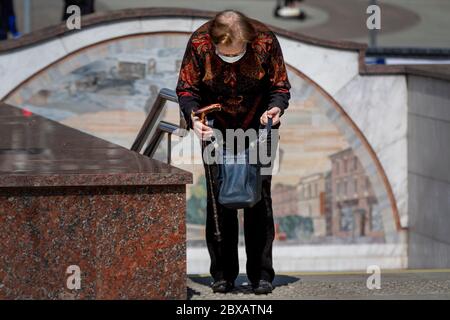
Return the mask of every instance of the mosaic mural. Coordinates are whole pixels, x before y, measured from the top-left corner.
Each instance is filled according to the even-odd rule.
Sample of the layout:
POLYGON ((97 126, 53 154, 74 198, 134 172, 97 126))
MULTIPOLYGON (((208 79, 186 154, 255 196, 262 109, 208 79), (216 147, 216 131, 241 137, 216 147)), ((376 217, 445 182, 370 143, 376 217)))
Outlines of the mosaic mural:
MULTIPOLYGON (((273 177, 272 194, 276 228, 276 244, 379 243, 387 242, 385 235, 385 223, 394 216, 386 206, 387 196, 373 163, 355 132, 339 111, 337 106, 314 85, 298 71, 289 68, 289 76, 292 86, 292 99, 289 107, 282 119, 280 157, 280 171, 273 177)), ((103 43, 80 51, 61 60, 31 79, 8 97, 8 102, 67 125, 129 148, 134 140, 160 88, 175 88, 181 59, 188 36, 183 34, 164 35, 152 34, 131 37, 103 43)), ((179 166, 194 173, 194 184, 188 187, 187 211, 188 239, 191 246, 204 245, 204 226, 206 200, 205 181, 201 165, 192 164, 179 166)), ((177 124, 179 118, 178 105, 169 103, 164 114, 163 119, 177 124)), ((165 144, 161 145, 155 158, 165 160, 165 144)), ((193 139, 192 135, 184 139, 193 139)))

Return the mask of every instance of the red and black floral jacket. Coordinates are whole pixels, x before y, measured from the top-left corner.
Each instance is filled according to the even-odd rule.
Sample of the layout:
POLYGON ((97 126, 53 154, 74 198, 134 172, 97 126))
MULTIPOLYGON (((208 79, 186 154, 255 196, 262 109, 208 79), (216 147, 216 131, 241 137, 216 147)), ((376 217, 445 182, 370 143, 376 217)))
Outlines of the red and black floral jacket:
POLYGON ((222 103, 222 111, 209 114, 214 118, 214 127, 220 129, 237 129, 260 128, 259 118, 265 111, 275 106, 280 108, 283 114, 287 107, 290 97, 290 86, 282 53, 279 43, 273 32, 260 22, 253 20, 253 24, 258 32, 258 36, 253 42, 248 44, 245 55, 238 61, 234 63, 225 62, 215 54, 215 47, 208 33, 209 22, 205 23, 193 33, 188 42, 182 63, 176 90, 180 106, 189 128, 193 128, 190 117, 191 111, 213 103, 222 103))

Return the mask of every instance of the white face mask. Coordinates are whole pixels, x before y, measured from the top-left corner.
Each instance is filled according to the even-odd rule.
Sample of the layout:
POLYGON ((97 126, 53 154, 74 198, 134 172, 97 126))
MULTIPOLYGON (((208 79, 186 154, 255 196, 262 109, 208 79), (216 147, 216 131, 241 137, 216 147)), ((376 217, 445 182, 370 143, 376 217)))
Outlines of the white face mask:
POLYGON ((216 48, 216 54, 224 61, 228 63, 233 63, 238 61, 245 55, 246 51, 246 49, 240 54, 236 56, 231 56, 233 57, 221 55, 216 48))

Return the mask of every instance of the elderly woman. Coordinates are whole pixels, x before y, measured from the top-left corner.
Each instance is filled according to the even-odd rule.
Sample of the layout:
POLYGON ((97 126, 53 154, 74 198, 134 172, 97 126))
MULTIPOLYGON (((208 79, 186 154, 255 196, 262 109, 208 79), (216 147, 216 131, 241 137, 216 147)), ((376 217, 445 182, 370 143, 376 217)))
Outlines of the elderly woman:
MULTIPOLYGON (((275 129, 280 126, 280 118, 288 106, 290 86, 280 46, 276 37, 265 25, 236 11, 225 11, 219 13, 212 19, 197 29, 189 39, 181 67, 176 91, 179 99, 179 104, 188 125, 203 140, 212 136, 213 130, 193 116, 192 112, 210 104, 221 103, 222 111, 208 114, 214 121, 214 128, 223 132, 227 129, 257 130, 271 118, 275 129)), ((271 195, 271 175, 263 177, 261 199, 254 207, 244 209, 244 233, 247 258, 246 270, 248 278, 256 294, 266 294, 272 291, 272 282, 275 274, 272 265, 272 244, 274 237, 274 226, 271 195)), ((225 293, 232 290, 239 272, 238 255, 238 224, 237 211, 226 208, 217 203, 218 224, 223 240, 219 242, 214 237, 215 229, 212 202, 213 195, 217 200, 217 166, 211 165, 214 180, 213 186, 214 196, 208 189, 206 229, 206 241, 211 260, 210 271, 214 281, 212 285, 212 291, 225 293)))

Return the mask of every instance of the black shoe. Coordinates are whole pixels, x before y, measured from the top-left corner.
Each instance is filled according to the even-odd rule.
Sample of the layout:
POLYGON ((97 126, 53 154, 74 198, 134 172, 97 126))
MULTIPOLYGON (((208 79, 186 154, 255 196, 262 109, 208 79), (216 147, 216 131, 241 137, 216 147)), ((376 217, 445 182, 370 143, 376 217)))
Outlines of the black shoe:
POLYGON ((234 287, 234 285, 232 282, 225 280, 221 280, 214 282, 211 287, 214 293, 226 293, 232 291, 234 287))
POLYGON ((253 285, 253 289, 255 294, 268 294, 272 292, 273 288, 272 284, 269 281, 265 280, 260 280, 258 284, 253 285))

